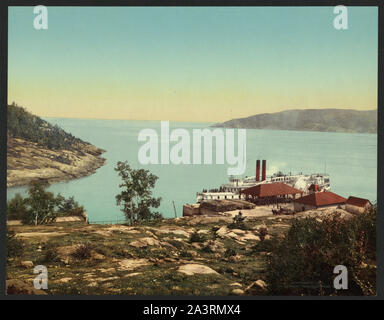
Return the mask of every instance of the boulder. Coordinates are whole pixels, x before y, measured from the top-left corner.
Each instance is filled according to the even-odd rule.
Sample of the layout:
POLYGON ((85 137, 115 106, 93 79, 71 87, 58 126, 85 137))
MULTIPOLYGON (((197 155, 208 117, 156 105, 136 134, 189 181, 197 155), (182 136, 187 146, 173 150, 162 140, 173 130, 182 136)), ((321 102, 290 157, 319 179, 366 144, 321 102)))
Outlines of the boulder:
POLYGON ((187 264, 180 266, 177 271, 181 273, 183 273, 187 275, 204 274, 208 274, 219 275, 216 271, 207 266, 199 264, 187 264))
POLYGON ((19 294, 26 295, 47 295, 47 293, 42 290, 36 289, 34 287, 32 281, 31 282, 27 282, 22 280, 17 279, 13 279, 11 280, 7 280, 6 283, 6 291, 7 295, 19 294))
POLYGON ((150 264, 149 260, 145 259, 126 259, 124 260, 118 261, 118 269, 121 270, 127 271, 136 269, 140 267, 145 266, 150 264))
POLYGON ((267 287, 267 283, 266 285, 265 281, 258 279, 260 280, 258 280, 254 282, 250 285, 247 287, 245 291, 248 291, 252 289, 261 291, 266 292, 268 291, 267 287))
POLYGON ((141 238, 137 240, 131 242, 130 245, 131 246, 138 248, 140 248, 150 246, 159 246, 160 244, 160 243, 157 239, 149 237, 144 237, 146 238, 141 238))
POLYGON ((245 292, 241 289, 240 289, 236 288, 238 289, 233 289, 231 293, 234 295, 243 295, 245 292))
POLYGON ((33 262, 31 261, 21 261, 20 264, 21 267, 26 268, 33 268, 34 266, 33 262))

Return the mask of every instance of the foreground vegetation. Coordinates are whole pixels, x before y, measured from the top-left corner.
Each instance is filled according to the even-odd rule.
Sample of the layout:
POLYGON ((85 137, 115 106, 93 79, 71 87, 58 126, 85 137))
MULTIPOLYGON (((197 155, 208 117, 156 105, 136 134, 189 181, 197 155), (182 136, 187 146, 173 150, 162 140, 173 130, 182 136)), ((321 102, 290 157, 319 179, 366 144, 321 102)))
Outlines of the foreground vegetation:
POLYGON ((84 212, 84 208, 77 203, 72 196, 67 199, 60 194, 56 196, 53 193, 46 190, 49 186, 48 182, 40 181, 33 181, 29 187, 28 192, 28 197, 23 198, 20 194, 16 194, 15 197, 7 202, 7 220, 21 220, 22 224, 37 225, 46 224, 54 222, 58 216, 81 216, 84 212))
POLYGON ((332 215, 319 213, 314 219, 302 212, 296 216, 275 216, 243 219, 238 221, 228 217, 196 217, 160 220, 137 223, 133 226, 115 225, 84 225, 77 223, 50 224, 43 226, 14 226, 9 229, 17 235, 9 235, 10 249, 7 265, 7 280, 19 279, 31 284, 35 276, 29 264, 47 266, 49 273, 48 294, 116 294, 139 295, 273 295, 277 294, 300 295, 375 295, 375 275, 376 271, 375 248, 375 212, 342 220, 335 211, 332 215), (349 270, 350 289, 337 291, 331 287, 334 276, 332 267, 343 263, 349 270))
POLYGON ((348 289, 345 293, 349 295, 376 295, 376 206, 370 211, 347 220, 337 216, 331 216, 324 219, 309 218, 294 221, 287 235, 279 241, 270 241, 271 254, 269 259, 267 279, 271 294, 292 294, 325 295, 338 294, 333 286, 334 275, 333 271, 336 265, 342 265, 348 268, 348 289))

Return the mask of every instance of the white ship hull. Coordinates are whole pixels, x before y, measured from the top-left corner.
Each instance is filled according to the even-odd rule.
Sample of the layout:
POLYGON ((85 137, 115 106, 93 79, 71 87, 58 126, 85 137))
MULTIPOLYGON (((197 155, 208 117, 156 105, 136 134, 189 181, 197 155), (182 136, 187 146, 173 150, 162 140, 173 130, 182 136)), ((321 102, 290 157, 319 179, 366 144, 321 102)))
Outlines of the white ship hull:
POLYGON ((264 176, 264 181, 257 181, 256 176, 243 178, 238 178, 230 177, 229 183, 221 185, 219 189, 213 190, 206 190, 197 193, 197 203, 206 200, 241 199, 240 191, 260 184, 277 183, 283 183, 291 186, 304 192, 304 194, 309 193, 309 187, 312 185, 318 185, 322 191, 328 191, 331 189, 330 184, 330 179, 328 174, 308 174, 286 175, 280 172, 270 176, 264 176))

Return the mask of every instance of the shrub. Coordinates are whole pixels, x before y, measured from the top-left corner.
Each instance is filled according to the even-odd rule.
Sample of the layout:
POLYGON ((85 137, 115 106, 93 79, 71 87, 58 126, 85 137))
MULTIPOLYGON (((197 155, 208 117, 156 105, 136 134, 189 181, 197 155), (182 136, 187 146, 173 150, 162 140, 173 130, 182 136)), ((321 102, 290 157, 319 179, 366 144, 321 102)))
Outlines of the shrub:
POLYGON ((66 199, 60 194, 58 194, 56 198, 57 204, 57 210, 60 215, 65 216, 80 216, 84 213, 84 208, 81 206, 79 206, 78 202, 75 201, 73 196, 66 199))
POLYGON ((46 252, 43 259, 43 262, 48 263, 52 263, 59 262, 60 260, 57 249, 54 247, 51 246, 46 249, 46 252))
POLYGON ((234 222, 228 225, 227 227, 230 229, 236 229, 247 230, 249 229, 242 220, 241 222, 234 222))
POLYGON ((191 253, 185 250, 184 250, 180 251, 180 252, 179 256, 183 258, 192 258, 193 256, 191 253))
POLYGON ((272 251, 276 244, 276 240, 264 240, 257 243, 257 244, 251 247, 252 253, 267 252, 268 252, 272 251))
POLYGON ((267 278, 271 294, 307 294, 314 295, 323 293, 328 294, 368 295, 375 294, 376 278, 375 267, 371 268, 366 266, 376 265, 376 207, 370 213, 362 214, 347 220, 337 216, 329 217, 321 221, 311 218, 294 221, 287 235, 282 239, 276 241, 271 249, 272 254, 269 256, 267 278), (335 291, 333 284, 334 277, 333 270, 336 265, 343 265, 347 267, 349 276, 349 290, 335 291))
POLYGON ((260 228, 258 233, 259 233, 260 240, 263 241, 265 240, 265 238, 268 234, 268 229, 264 227, 263 227, 261 228, 260 228))
POLYGON ((7 219, 10 220, 21 220, 26 215, 27 211, 26 200, 18 193, 17 193, 14 198, 8 201, 7 202, 7 219))
POLYGON ((235 250, 230 248, 229 248, 225 251, 224 255, 227 259, 228 258, 232 256, 235 256, 237 254, 235 250))
POLYGON ((44 181, 36 180, 31 183, 28 190, 28 197, 23 198, 17 193, 14 198, 7 202, 7 210, 8 220, 13 219, 20 219, 23 224, 34 225, 38 225, 47 224, 55 221, 58 216, 76 215, 81 216, 85 209, 75 201, 73 197, 66 199, 60 194, 56 196, 51 192, 47 191, 49 184, 44 181))
POLYGON ((77 259, 82 260, 90 258, 92 255, 92 246, 88 243, 84 243, 80 245, 72 255, 77 259))
POLYGON ((189 241, 190 243, 197 242, 205 242, 206 238, 201 234, 197 233, 199 232, 193 232, 195 233, 191 234, 189 241))
POLYGON ((6 235, 6 255, 7 259, 12 258, 19 257, 23 255, 24 249, 22 240, 19 239, 15 237, 17 235, 12 231, 8 231, 6 235))
POLYGON ((233 217, 233 223, 229 224, 228 227, 230 229, 235 229, 248 230, 249 228, 244 224, 245 216, 244 218, 240 212, 239 214, 233 217))
POLYGON ((202 252, 205 253, 213 253, 213 252, 210 246, 207 245, 202 248, 201 249, 202 252))

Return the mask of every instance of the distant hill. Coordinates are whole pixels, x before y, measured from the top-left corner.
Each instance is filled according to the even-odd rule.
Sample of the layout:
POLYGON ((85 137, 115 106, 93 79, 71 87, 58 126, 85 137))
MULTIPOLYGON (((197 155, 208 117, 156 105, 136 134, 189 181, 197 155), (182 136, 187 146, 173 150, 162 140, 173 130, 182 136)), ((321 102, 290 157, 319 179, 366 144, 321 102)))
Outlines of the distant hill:
POLYGON ((269 113, 259 114, 244 118, 235 119, 222 123, 215 124, 214 127, 238 128, 261 129, 284 130, 311 131, 336 132, 361 133, 377 133, 377 110, 362 111, 347 109, 304 109, 302 110, 296 109, 273 113, 269 113))
POLYGON ((96 147, 89 143, 85 142, 60 128, 47 122, 41 118, 30 113, 23 108, 16 105, 17 104, 8 105, 7 122, 7 187, 26 185, 34 180, 41 179, 45 180, 51 183, 79 178, 92 174, 100 167, 105 164, 105 159, 100 156, 105 151, 96 147))

